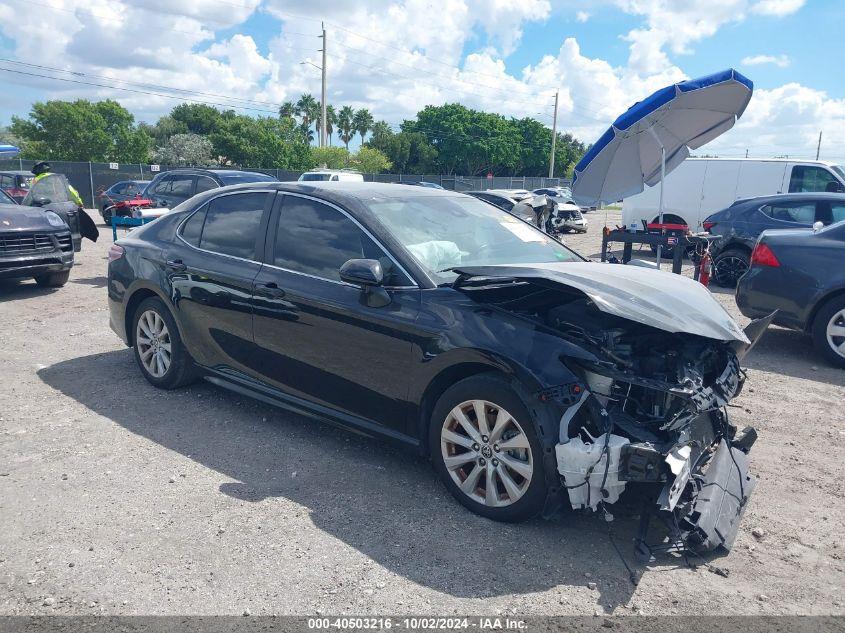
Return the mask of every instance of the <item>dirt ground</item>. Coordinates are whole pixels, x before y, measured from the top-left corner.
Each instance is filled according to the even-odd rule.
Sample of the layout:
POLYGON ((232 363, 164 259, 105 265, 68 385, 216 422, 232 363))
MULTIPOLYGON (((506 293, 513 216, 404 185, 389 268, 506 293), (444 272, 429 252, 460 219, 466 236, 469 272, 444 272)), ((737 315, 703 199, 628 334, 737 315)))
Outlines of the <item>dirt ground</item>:
MULTIPOLYGON (((773 327, 746 360, 750 379, 732 412, 737 425, 756 425, 760 436, 750 455, 759 482, 732 553, 708 561, 728 573, 726 578, 702 566, 691 570, 682 559, 665 557, 643 569, 639 586, 631 584, 601 519, 566 513, 552 520, 504 526, 470 514, 450 498, 426 462, 385 443, 279 410, 202 383, 172 393, 155 390, 142 379, 131 354, 109 329, 106 302, 106 255, 111 233, 103 227, 98 244, 85 243, 68 285, 58 290, 40 290, 32 281, 0 285, 0 614, 496 614, 500 615, 631 614, 844 614, 845 588, 844 497, 845 372, 826 365, 803 335, 773 327)), ((566 240, 584 255, 598 256, 604 211, 589 213, 590 233, 566 240)), ((631 564, 636 517, 620 511, 612 527, 622 551, 631 564)), ((717 297, 743 325, 730 292, 714 288, 717 297)), ((618 212, 608 213, 609 224, 618 222, 618 212)))

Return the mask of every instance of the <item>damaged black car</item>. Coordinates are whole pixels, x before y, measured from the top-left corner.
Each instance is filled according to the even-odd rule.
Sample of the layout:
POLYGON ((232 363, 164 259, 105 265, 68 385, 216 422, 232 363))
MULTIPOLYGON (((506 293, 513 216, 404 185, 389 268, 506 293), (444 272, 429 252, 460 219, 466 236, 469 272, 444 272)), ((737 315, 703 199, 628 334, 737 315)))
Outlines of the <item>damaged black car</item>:
POLYGON ((671 527, 677 542, 700 551, 731 546, 755 485, 747 457, 757 435, 753 428, 738 429, 731 423, 727 407, 746 382, 740 363, 768 322, 753 322, 744 332, 703 286, 687 278, 645 268, 589 262, 533 225, 479 200, 450 191, 351 181, 347 183, 258 183, 218 189, 197 196, 117 242, 110 251, 108 291, 112 329, 132 348, 142 375, 155 386, 171 390, 201 378, 222 387, 369 434, 387 437, 429 455, 443 482, 459 502, 477 514, 506 522, 555 513, 561 506, 606 513, 629 489, 643 490, 653 513, 671 527))

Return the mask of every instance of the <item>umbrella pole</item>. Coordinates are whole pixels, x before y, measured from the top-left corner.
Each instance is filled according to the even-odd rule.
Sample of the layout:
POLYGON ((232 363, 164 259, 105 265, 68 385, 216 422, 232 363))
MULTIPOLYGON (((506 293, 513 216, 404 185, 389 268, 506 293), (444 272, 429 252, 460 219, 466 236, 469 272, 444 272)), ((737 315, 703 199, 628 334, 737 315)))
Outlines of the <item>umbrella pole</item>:
MULTIPOLYGON (((659 217, 658 222, 661 226, 664 221, 664 190, 665 168, 665 148, 661 143, 661 173, 659 199, 659 217)), ((656 261, 657 268, 660 268, 662 252, 662 244, 658 244, 657 248, 656 261)), ((661 235, 665 235, 665 229, 661 228, 661 235)))

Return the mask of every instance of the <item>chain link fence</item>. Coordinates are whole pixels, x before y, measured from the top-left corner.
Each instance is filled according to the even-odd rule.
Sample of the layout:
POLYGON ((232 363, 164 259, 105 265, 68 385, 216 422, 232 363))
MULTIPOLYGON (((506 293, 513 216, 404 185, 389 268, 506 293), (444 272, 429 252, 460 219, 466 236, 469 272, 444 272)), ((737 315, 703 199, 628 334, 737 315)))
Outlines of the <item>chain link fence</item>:
MULTIPOLYGON (((74 162, 68 161, 50 161, 53 172, 64 174, 70 183, 80 194, 87 208, 97 208, 98 196, 116 182, 124 180, 150 181, 157 173, 185 167, 164 165, 74 162)), ((364 174, 364 181, 390 183, 409 183, 428 182, 437 184, 449 190, 464 191, 495 189, 535 189, 558 186, 568 186, 572 183, 567 179, 520 176, 506 177, 462 176, 429 174, 425 175, 409 174, 364 174)), ((274 176, 281 181, 296 181, 303 172, 286 170, 242 167, 237 169, 259 172, 274 176)), ((0 159, 0 171, 29 171, 37 161, 18 159, 0 159)))

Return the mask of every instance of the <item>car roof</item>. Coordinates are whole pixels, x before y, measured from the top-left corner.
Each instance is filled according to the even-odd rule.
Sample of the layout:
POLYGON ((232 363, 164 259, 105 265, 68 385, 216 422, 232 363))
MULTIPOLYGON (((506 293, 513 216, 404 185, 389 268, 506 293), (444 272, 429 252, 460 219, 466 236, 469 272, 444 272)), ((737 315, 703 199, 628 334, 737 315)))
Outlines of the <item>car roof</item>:
POLYGON ((242 170, 226 169, 185 168, 177 168, 162 172, 157 176, 161 176, 169 174, 210 174, 218 176, 225 175, 234 175, 257 174, 264 176, 272 176, 263 172, 242 170))
POLYGON ((30 177, 34 176, 31 171, 21 170, 0 170, 0 174, 7 175, 21 175, 30 177))
POLYGON ((817 192, 796 192, 794 193, 784 193, 745 199, 737 202, 744 205, 764 204, 768 203, 779 202, 795 199, 822 201, 830 201, 845 202, 845 194, 841 193, 817 192))

